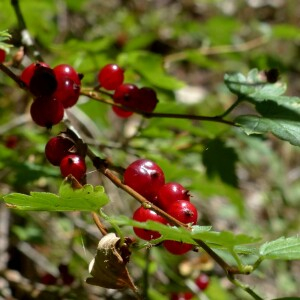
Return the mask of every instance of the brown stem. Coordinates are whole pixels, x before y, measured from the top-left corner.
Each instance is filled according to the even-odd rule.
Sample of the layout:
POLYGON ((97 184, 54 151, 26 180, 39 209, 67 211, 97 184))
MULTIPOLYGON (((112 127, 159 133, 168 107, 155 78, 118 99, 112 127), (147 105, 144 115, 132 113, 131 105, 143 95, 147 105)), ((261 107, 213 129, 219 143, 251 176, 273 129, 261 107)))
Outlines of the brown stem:
POLYGON ((4 64, 0 63, 0 70, 2 71, 11 78, 18 84, 20 88, 25 89, 27 88, 26 84, 16 75, 7 67, 4 64))
POLYGON ((99 230, 102 234, 102 235, 106 235, 108 233, 105 227, 102 223, 98 215, 94 212, 92 212, 92 215, 94 222, 98 228, 99 230))

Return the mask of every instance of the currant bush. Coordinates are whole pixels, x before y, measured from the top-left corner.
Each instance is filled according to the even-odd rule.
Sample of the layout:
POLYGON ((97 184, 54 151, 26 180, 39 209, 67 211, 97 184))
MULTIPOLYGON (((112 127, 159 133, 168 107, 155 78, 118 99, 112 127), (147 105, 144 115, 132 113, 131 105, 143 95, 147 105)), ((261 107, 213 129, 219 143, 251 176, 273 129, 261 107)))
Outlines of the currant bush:
POLYGON ((45 67, 46 67, 50 68, 51 67, 47 64, 43 62, 35 62, 37 63, 33 63, 26 67, 22 72, 20 76, 20 79, 29 87, 30 82, 35 72, 40 66, 45 67))
POLYGON ((168 214, 169 214, 181 222, 187 224, 189 223, 193 225, 197 223, 198 213, 196 207, 190 202, 186 200, 178 200, 174 202, 173 202, 166 210, 168 214))
POLYGON ((71 80, 73 80, 74 83, 78 85, 81 85, 81 80, 80 76, 73 67, 67 64, 62 64, 55 66, 53 69, 54 74, 58 81, 59 81, 60 78, 67 78, 71 80))
POLYGON ((115 64, 107 64, 99 71, 98 76, 98 81, 101 87, 102 87, 108 90, 115 90, 118 86, 122 84, 124 80, 124 70, 117 65, 115 64))
POLYGON ((163 245, 166 250, 172 254, 177 255, 182 255, 188 252, 193 249, 194 246, 193 245, 177 241, 169 240, 167 240, 163 242, 163 245))

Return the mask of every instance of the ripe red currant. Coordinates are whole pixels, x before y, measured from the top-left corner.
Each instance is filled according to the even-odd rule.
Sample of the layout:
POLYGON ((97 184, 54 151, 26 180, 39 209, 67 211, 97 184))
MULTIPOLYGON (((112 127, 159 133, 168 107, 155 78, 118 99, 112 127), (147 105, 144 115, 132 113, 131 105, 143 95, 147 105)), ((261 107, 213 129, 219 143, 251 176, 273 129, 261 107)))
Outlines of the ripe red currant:
POLYGON ((134 85, 132 84, 120 84, 115 90, 113 97, 114 102, 119 103, 129 108, 135 108, 136 102, 136 98, 138 94, 137 94, 139 89, 134 85))
POLYGON ((43 62, 36 62, 31 64, 24 69, 21 74, 20 78, 29 88, 29 86, 31 79, 35 72, 35 70, 41 66, 50 68, 49 65, 43 62))
POLYGON ((81 83, 80 76, 75 70, 73 67, 67 64, 62 64, 55 66, 53 69, 53 70, 58 82, 60 79, 61 78, 66 77, 69 79, 73 80, 75 84, 80 85, 81 83))
POLYGON ((174 182, 169 182, 164 185, 159 189, 158 194, 158 205, 165 210, 174 202, 178 200, 183 200, 190 201, 190 197, 189 193, 181 184, 174 182))
POLYGON ((181 222, 186 224, 191 223, 191 224, 195 224, 197 223, 198 213, 196 208, 191 202, 184 200, 178 200, 174 202, 166 209, 166 210, 168 214, 169 214, 181 222))
POLYGON ((70 140, 69 139, 58 136, 50 139, 47 143, 45 147, 45 155, 48 161, 52 164, 56 166, 59 166, 62 159, 66 156, 73 153, 73 154, 75 153, 70 151, 75 149, 74 148, 74 143, 70 140))
POLYGON ((152 88, 144 87, 140 89, 139 89, 135 107, 138 110, 145 112, 152 113, 155 108, 158 102, 157 95, 156 97, 156 93, 152 88))
MULTIPOLYGON (((141 206, 134 212, 133 216, 133 220, 141 222, 145 222, 148 220, 150 220, 164 224, 166 224, 166 220, 155 212, 149 209, 147 209, 142 206, 141 206)), ((159 238, 161 235, 159 232, 151 230, 141 229, 143 228, 133 227, 134 231, 136 235, 142 239, 146 240, 150 240, 159 238)))
POLYGON ((60 167, 61 173, 63 177, 66 177, 71 174, 72 175, 80 182, 83 178, 86 172, 86 166, 84 158, 78 155, 74 154, 71 154, 66 156, 61 160, 60 167))
POLYGON ((190 292, 182 292, 178 293, 172 293, 171 296, 171 298, 169 299, 174 300, 189 300, 193 298, 193 294, 190 292))
POLYGON ((5 140, 5 144, 6 148, 12 149, 16 148, 19 141, 19 138, 16 136, 14 135, 10 135, 12 136, 8 136, 5 140))
POLYGON ((208 275, 204 273, 202 273, 195 279, 195 283, 199 288, 199 289, 203 291, 204 290, 208 287, 210 280, 208 275))
POLYGON ((53 94, 57 87, 57 81, 54 72, 51 68, 40 65, 37 65, 31 78, 29 84, 29 89, 32 94, 37 97, 42 96, 50 96, 53 94))
POLYGON ((151 160, 143 159, 139 159, 130 164, 126 169, 124 173, 124 183, 129 186, 150 201, 154 201, 156 197, 158 191, 161 186, 165 184, 165 179, 164 174, 161 168, 151 160))
POLYGON ((65 76, 57 78, 58 84, 53 96, 55 98, 63 104, 64 108, 68 108, 71 107, 76 104, 80 95, 80 85, 76 84, 73 80, 65 76))
POLYGON ((108 90, 115 90, 118 86, 122 84, 124 79, 124 70, 117 65, 115 64, 107 64, 99 71, 98 76, 99 85, 108 90))
POLYGON ((182 255, 193 249, 193 246, 194 245, 181 242, 171 240, 167 240, 163 242, 163 244, 164 248, 169 252, 175 255, 182 255))
POLYGON ((125 110, 121 108, 116 106, 112 106, 112 109, 116 115, 122 118, 126 118, 130 117, 133 113, 133 112, 126 110, 125 110))
POLYGON ((37 125, 48 128, 49 129, 54 125, 59 123, 63 118, 64 112, 64 108, 61 102, 57 101, 55 98, 49 97, 39 97, 34 100, 34 101, 31 106, 30 111, 31 116, 33 120, 37 125))
POLYGON ((2 49, 0 49, 0 63, 3 63, 5 61, 6 55, 6 51, 2 49))

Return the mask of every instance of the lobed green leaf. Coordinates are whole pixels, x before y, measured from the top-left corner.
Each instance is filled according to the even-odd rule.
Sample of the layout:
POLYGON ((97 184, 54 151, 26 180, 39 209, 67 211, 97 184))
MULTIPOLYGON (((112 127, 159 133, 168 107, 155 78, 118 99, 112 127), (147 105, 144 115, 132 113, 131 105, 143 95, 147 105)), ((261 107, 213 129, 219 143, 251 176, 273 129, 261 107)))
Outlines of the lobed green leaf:
POLYGON ((81 189, 75 189, 65 180, 60 187, 58 195, 52 193, 42 192, 32 192, 28 195, 17 193, 12 193, 5 196, 3 198, 7 205, 11 208, 22 210, 37 211, 94 211, 98 210, 109 202, 109 200, 102 186, 93 186, 89 184, 84 185, 81 189))

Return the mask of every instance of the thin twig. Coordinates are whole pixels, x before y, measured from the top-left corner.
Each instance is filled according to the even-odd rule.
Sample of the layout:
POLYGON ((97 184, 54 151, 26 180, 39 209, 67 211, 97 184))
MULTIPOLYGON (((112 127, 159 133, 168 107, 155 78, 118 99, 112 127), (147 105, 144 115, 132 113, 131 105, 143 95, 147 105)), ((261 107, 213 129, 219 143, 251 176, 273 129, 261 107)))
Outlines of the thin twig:
POLYGON ((26 89, 26 84, 16 75, 6 66, 4 64, 0 63, 0 70, 2 71, 11 78, 18 84, 20 88, 25 89, 26 89))
POLYGON ((105 227, 100 220, 98 215, 94 212, 92 212, 92 217, 94 221, 94 222, 99 230, 103 235, 106 235, 108 233, 105 227))

